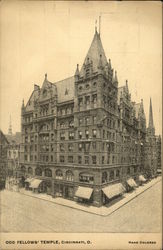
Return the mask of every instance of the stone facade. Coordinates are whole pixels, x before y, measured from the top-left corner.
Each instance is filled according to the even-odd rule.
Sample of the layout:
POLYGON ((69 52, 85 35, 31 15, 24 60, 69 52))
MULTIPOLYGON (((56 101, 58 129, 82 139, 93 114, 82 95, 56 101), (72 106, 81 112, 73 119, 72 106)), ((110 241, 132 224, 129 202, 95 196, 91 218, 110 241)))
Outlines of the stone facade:
POLYGON ((101 206, 105 199, 102 189, 105 187, 114 183, 122 183, 126 186, 126 180, 131 177, 137 180, 139 175, 145 173, 145 154, 146 132, 146 122, 143 105, 143 100, 139 103, 134 103, 131 99, 127 80, 123 87, 118 87, 118 81, 117 74, 112 67, 111 60, 107 60, 101 41, 100 35, 96 30, 92 43, 82 66, 80 70, 78 65, 74 76, 55 83, 48 81, 46 73, 42 88, 34 84, 34 89, 26 105, 22 104, 21 115, 21 122, 22 142, 20 150, 20 159, 22 175, 25 177, 34 176, 44 180, 43 190, 53 196, 61 196, 71 199, 75 199, 75 193, 79 186, 91 188, 94 190, 89 201, 96 206, 101 206))
POLYGON ((7 139, 1 130, 0 131, 0 190, 2 187, 3 189, 5 185, 5 181, 7 173, 7 151, 9 143, 7 139))

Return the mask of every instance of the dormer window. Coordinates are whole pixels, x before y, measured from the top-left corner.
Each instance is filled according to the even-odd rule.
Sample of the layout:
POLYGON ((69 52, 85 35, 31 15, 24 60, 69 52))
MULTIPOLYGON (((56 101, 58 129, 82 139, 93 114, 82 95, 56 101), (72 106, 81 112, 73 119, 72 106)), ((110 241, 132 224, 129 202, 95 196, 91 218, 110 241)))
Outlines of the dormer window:
POLYGON ((89 84, 86 84, 86 89, 89 89, 90 85, 89 87, 89 84))
POLYGON ((68 95, 68 89, 66 87, 65 94, 66 95, 68 95))
POLYGON ((47 90, 45 88, 43 91, 43 97, 46 97, 47 95, 47 90))
POLYGON ((82 86, 79 86, 79 91, 82 91, 82 86))

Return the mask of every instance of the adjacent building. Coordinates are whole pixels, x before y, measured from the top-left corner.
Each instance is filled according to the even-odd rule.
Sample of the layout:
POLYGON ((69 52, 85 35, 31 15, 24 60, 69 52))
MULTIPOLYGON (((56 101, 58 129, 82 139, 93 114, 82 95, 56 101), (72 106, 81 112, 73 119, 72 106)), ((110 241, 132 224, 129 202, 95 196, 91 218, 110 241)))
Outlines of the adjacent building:
POLYGON ((121 194, 125 190, 135 186, 143 180, 147 167, 149 168, 155 164, 155 155, 153 139, 153 130, 151 122, 147 131, 148 139, 146 137, 146 121, 142 99, 139 103, 132 102, 127 80, 122 87, 118 87, 118 80, 117 73, 113 68, 111 64, 111 59, 107 60, 101 41, 100 35, 96 30, 91 44, 81 69, 78 64, 74 76, 54 83, 49 81, 46 73, 42 86, 35 85, 32 93, 26 105, 23 102, 21 112, 21 124, 22 142, 20 148, 20 158, 21 174, 29 182, 29 186, 35 190, 46 192, 54 197, 61 196, 69 199, 82 200, 89 202, 96 206, 100 206, 106 203, 116 195, 121 194), (148 160, 146 164, 146 156, 148 160))
POLYGON ((5 187, 5 181, 7 173, 7 150, 9 143, 6 137, 0 129, 0 189, 5 187))

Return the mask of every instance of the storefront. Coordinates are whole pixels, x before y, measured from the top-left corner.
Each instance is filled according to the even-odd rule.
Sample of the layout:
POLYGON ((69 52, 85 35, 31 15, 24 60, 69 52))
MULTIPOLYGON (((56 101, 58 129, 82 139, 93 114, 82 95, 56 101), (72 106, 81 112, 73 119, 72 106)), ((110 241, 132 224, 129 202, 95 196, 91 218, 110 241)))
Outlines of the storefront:
POLYGON ((105 187, 102 189, 103 193, 103 204, 106 204, 111 201, 115 198, 122 195, 125 191, 125 187, 120 183, 116 183, 105 187))
POLYGON ((86 203, 87 204, 92 202, 92 197, 93 189, 88 187, 79 186, 76 191, 75 194, 75 196, 78 202, 86 203))
POLYGON ((140 185, 141 185, 147 181, 143 175, 139 175, 139 181, 140 185))
POLYGON ((73 201, 74 195, 74 187, 72 186, 66 186, 65 185, 64 190, 65 188, 64 197, 68 199, 72 199, 73 201))
POLYGON ((32 189, 33 192, 39 193, 44 192, 43 184, 43 180, 37 179, 33 179, 30 183, 29 188, 32 189))
POLYGON ((126 188, 128 192, 134 189, 138 186, 134 179, 133 178, 129 178, 126 182, 126 188))

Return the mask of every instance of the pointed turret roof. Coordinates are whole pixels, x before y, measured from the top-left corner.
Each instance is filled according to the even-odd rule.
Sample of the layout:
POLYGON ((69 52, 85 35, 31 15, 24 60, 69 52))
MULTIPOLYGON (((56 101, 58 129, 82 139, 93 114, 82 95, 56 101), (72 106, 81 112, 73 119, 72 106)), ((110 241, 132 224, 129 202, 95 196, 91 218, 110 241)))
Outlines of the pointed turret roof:
POLYGON ((98 70, 99 62, 103 65, 103 68, 107 63, 107 58, 106 58, 104 50, 102 44, 101 39, 99 34, 96 29, 95 34, 93 40, 86 56, 82 67, 80 72, 80 76, 83 76, 84 72, 84 64, 85 66, 88 62, 88 60, 93 63, 93 72, 96 72, 98 70))
POLYGON ((150 97, 150 101, 149 114, 149 121, 148 128, 150 129, 154 129, 153 116, 152 105, 152 101, 150 97))

